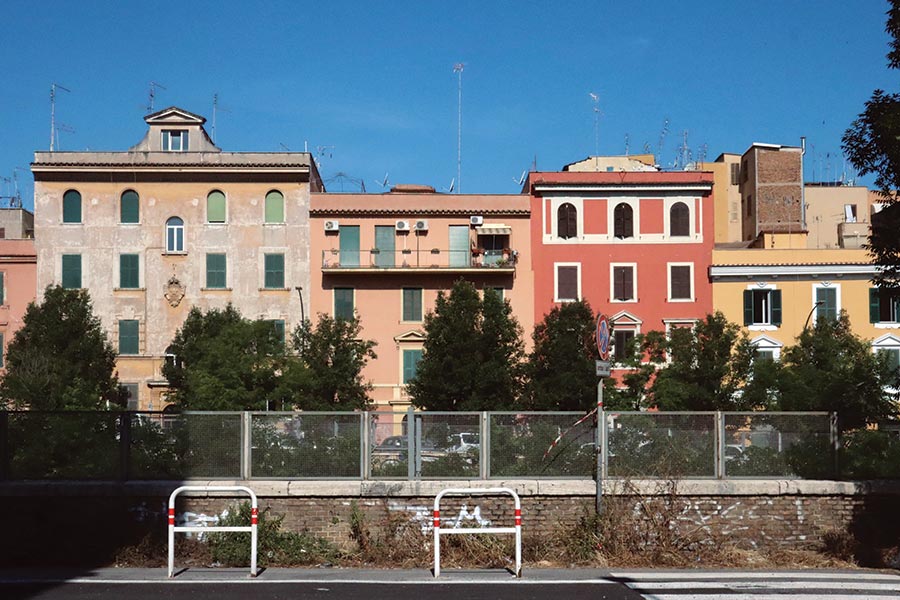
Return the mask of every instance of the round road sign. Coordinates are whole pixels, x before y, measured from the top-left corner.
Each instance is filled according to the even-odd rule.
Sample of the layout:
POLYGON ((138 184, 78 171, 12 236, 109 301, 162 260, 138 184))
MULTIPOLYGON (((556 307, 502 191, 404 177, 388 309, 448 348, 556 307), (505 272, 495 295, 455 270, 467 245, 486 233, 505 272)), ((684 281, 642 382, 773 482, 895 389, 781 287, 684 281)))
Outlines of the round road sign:
POLYGON ((600 360, 605 361, 609 359, 610 335, 610 331, 609 322, 607 318, 604 314, 600 314, 597 319, 596 332, 597 345, 600 357, 600 360))

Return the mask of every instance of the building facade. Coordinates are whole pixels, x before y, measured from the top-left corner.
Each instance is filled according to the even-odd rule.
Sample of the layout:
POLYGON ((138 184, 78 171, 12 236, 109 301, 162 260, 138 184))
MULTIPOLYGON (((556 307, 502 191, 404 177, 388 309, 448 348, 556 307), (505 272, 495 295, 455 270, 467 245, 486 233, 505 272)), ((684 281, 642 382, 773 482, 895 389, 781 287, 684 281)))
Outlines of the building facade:
POLYGON ((318 173, 308 153, 252 153, 224 152, 213 144, 204 129, 204 118, 173 106, 145 117, 148 130, 143 140, 126 152, 36 152, 32 168, 35 180, 35 240, 38 297, 46 286, 54 284, 89 290, 96 312, 119 354, 117 365, 119 379, 130 393, 129 407, 155 411, 164 408, 166 384, 161 371, 171 341, 193 305, 205 310, 233 304, 245 317, 269 319, 285 331, 300 321, 303 302, 309 303, 309 191, 322 189, 318 173))

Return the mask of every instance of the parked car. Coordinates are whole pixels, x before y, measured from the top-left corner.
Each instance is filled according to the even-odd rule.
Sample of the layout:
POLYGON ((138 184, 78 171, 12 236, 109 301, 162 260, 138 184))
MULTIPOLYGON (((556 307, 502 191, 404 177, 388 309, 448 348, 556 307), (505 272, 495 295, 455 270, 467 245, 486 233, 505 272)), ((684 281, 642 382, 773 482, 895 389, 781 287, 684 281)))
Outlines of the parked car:
MULTIPOLYGON (((372 461, 374 465, 391 465, 406 462, 408 453, 407 436, 391 436, 385 439, 372 449, 372 461)), ((424 462, 432 462, 445 454, 435 448, 434 444, 427 440, 423 440, 421 451, 421 460, 424 462)))
POLYGON ((448 438, 449 442, 448 449, 449 452, 459 454, 466 454, 472 452, 476 452, 480 450, 480 445, 479 434, 474 432, 461 432, 449 435, 448 438))

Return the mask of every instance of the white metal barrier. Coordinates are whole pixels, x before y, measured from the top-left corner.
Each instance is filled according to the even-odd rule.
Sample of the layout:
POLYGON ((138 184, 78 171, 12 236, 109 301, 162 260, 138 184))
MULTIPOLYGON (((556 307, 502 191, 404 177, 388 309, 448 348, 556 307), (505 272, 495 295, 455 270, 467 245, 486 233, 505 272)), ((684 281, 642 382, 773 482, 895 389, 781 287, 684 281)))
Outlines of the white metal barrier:
POLYGON ((434 577, 438 577, 440 573, 440 536, 450 534, 510 533, 515 534, 515 577, 521 577, 521 508, 520 499, 516 492, 509 488, 498 487, 494 488, 455 488, 445 489, 438 493, 434 501, 433 511, 434 527, 434 577), (440 528, 440 499, 448 494, 459 495, 510 495, 514 501, 514 527, 491 527, 469 528, 440 528))
POLYGON ((244 486, 222 486, 209 485, 205 486, 181 486, 174 490, 170 496, 168 506, 168 577, 172 578, 174 574, 174 533, 179 532, 251 532, 251 553, 250 576, 254 578, 257 574, 258 513, 258 503, 256 494, 249 488, 244 486), (221 526, 201 527, 175 526, 175 499, 180 493, 192 491, 221 492, 246 492, 251 498, 251 526, 221 526))

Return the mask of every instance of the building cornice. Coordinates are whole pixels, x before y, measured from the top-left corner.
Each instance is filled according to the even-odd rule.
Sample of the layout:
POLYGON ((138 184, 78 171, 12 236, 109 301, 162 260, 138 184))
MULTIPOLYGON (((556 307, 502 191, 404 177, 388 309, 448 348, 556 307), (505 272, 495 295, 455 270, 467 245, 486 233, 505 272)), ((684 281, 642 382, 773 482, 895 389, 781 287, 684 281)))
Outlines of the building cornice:
POLYGON ((636 192, 649 192, 653 193, 664 192, 683 192, 708 193, 712 191, 712 184, 699 183, 681 184, 661 184, 655 183, 622 185, 608 184, 577 184, 567 183, 563 184, 543 183, 536 183, 533 187, 534 191, 541 193, 553 192, 576 193, 584 194, 586 192, 598 194, 607 193, 636 192))
POLYGON ((869 278, 877 272, 877 267, 871 264, 780 264, 762 265, 758 264, 748 265, 710 265, 709 274, 711 281, 769 278, 775 279, 780 277, 789 278, 804 277, 819 278, 862 277, 869 278))

